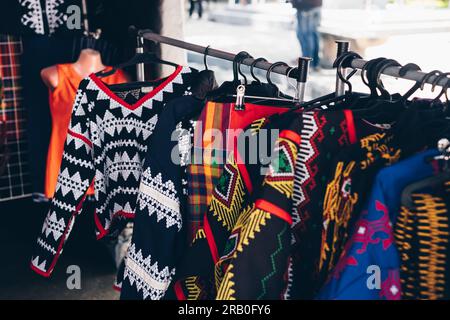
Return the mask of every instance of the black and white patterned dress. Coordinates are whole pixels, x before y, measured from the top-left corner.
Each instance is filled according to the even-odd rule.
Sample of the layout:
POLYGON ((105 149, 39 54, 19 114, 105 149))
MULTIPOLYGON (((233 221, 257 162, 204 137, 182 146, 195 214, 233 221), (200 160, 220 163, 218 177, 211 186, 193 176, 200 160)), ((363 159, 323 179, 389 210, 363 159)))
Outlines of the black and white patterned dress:
POLYGON ((174 98, 186 95, 195 79, 196 71, 187 67, 179 66, 172 75, 146 87, 141 84, 134 90, 128 90, 131 85, 111 87, 106 86, 95 74, 81 81, 76 97, 64 150, 63 158, 55 194, 32 257, 31 267, 36 272, 46 277, 50 276, 61 253, 75 221, 76 216, 80 213, 87 189, 94 182, 96 205, 94 216, 97 239, 116 232, 125 226, 127 222, 134 218, 141 174, 145 156, 148 150, 148 142, 158 121, 158 117, 166 103, 174 98))
POLYGON ((186 96, 171 101, 163 111, 154 133, 150 140, 149 149, 147 153, 140 184, 132 242, 129 248, 126 259, 124 277, 121 294, 121 299, 145 299, 158 300, 163 297, 174 275, 176 266, 187 247, 186 227, 187 193, 186 169, 190 161, 194 127, 195 123, 194 119, 198 117, 204 105, 202 101, 190 96, 186 96))

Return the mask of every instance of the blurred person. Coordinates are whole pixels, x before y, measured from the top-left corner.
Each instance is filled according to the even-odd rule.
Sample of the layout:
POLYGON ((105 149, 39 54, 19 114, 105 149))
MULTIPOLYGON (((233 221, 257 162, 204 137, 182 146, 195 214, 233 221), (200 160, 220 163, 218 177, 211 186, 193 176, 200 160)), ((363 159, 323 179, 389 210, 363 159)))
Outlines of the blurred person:
POLYGON ((195 11, 195 7, 197 3, 198 15, 200 20, 202 18, 203 10, 203 3, 202 5, 203 0, 190 0, 190 6, 189 13, 189 17, 192 17, 193 13, 195 11))
POLYGON ((312 68, 317 70, 319 67, 319 52, 320 48, 318 28, 321 21, 321 9, 323 2, 322 0, 291 0, 292 5, 297 11, 297 35, 302 51, 303 56, 312 58, 311 65, 312 68))

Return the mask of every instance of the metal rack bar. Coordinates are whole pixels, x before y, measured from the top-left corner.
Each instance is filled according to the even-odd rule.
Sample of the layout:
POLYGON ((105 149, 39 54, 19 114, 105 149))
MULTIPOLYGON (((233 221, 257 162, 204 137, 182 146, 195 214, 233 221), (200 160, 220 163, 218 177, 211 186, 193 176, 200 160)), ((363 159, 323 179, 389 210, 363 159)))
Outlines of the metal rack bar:
MULTIPOLYGON (((147 30, 140 30, 137 34, 147 40, 155 42, 169 45, 184 49, 204 55, 206 47, 190 43, 176 39, 159 35, 151 31, 147 30)), ((207 51, 207 55, 232 62, 236 56, 235 54, 215 49, 209 47, 207 51)), ((272 69, 273 74, 274 73, 280 74, 285 76, 289 71, 292 67, 281 66, 277 66, 272 69)), ((264 70, 268 70, 272 64, 264 61, 258 61, 253 67, 264 70)), ((246 58, 240 63, 244 65, 251 66, 255 59, 251 58, 246 58)), ((293 70, 289 75, 290 78, 297 79, 298 77, 298 70, 293 70)))
MULTIPOLYGON (((401 77, 399 73, 401 67, 389 67, 384 69, 382 73, 384 75, 386 75, 401 79, 404 79, 418 82, 422 81, 422 80, 427 73, 420 71, 408 71, 401 77)), ((360 59, 353 59, 350 63, 350 67, 357 69, 362 69, 367 62, 367 61, 360 59)), ((446 86, 450 86, 450 78, 443 78, 435 85, 442 87, 446 86)), ((427 78, 426 83, 431 84, 439 77, 434 75, 427 78)))
MULTIPOLYGON (((149 30, 141 30, 136 33, 146 39, 155 42, 169 45, 177 47, 204 55, 206 47, 190 43, 176 39, 159 35, 149 30)), ((415 81, 421 81, 426 74, 426 72, 416 71, 409 71, 402 77, 399 73, 400 67, 388 67, 381 73, 393 77, 415 81)), ((221 59, 231 61, 233 61, 236 55, 231 53, 215 49, 209 47, 207 51, 207 55, 221 59)), ((361 59, 352 59, 349 67, 357 69, 362 69, 366 61, 361 59)), ((277 74, 286 75, 292 67, 280 66, 276 66, 272 71, 277 74)), ((268 70, 272 64, 264 61, 259 61, 253 66, 260 69, 268 70)), ((435 85, 443 87, 447 85, 450 86, 450 79, 442 79, 435 85)), ((299 70, 296 69, 289 73, 289 78, 299 79, 298 74, 299 70)), ((249 66, 256 60, 252 58, 246 58, 240 63, 249 66)), ((426 83, 432 84, 436 80, 437 76, 429 76, 426 83)))

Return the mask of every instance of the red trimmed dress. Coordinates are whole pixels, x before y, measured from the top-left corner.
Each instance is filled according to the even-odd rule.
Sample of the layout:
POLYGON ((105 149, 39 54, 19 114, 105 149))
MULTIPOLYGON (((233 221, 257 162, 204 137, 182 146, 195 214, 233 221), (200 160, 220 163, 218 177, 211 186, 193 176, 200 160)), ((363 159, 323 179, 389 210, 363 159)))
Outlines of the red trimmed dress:
POLYGON ((94 218, 98 239, 120 231, 134 217, 144 156, 147 151, 149 138, 152 134, 158 120, 158 116, 167 102, 188 92, 195 79, 196 71, 186 67, 179 66, 169 77, 153 82, 109 86, 94 74, 81 81, 76 96, 64 149, 62 162, 54 197, 46 217, 31 260, 31 268, 42 276, 50 277, 74 224, 76 216, 80 213, 89 186, 94 184, 96 204, 94 218))
MULTIPOLYGON (((203 224, 177 271, 172 289, 166 294, 166 298, 189 299, 255 299, 260 296, 266 299, 279 297, 285 285, 283 278, 287 265, 291 235, 289 226, 292 221, 290 215, 296 151, 300 142, 298 131, 301 126, 298 115, 287 113, 257 120, 247 128, 259 142, 268 143, 261 134, 261 129, 282 131, 272 155, 266 159, 259 157, 257 163, 243 162, 243 155, 260 154, 261 149, 257 150, 247 145, 245 150, 235 150, 231 155, 214 190, 208 213, 204 215, 203 224), (281 269, 281 273, 273 274, 273 262, 281 269), (271 286, 272 290, 265 292, 267 285, 271 286), (261 281, 265 276, 267 284, 261 281), (266 160, 266 168, 261 160, 266 160)), ((273 150, 269 143, 268 150, 273 150)))

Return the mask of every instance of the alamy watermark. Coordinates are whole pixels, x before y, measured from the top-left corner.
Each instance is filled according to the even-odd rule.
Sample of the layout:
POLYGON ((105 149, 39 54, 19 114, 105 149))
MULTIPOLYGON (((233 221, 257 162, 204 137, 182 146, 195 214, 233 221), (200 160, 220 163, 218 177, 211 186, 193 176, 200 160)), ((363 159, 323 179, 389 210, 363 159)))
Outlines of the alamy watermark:
POLYGON ((366 282, 367 288, 370 290, 380 290, 381 288, 381 268, 377 265, 371 265, 367 267, 366 272, 369 275, 366 282))
POLYGON ((70 290, 81 290, 81 268, 77 265, 71 265, 67 267, 66 272, 69 275, 66 281, 66 287, 70 290))
MULTIPOLYGON (((254 130, 250 129, 245 130, 239 129, 228 129, 224 131, 217 129, 208 129, 203 132, 203 123, 199 121, 196 126, 192 144, 190 144, 191 139, 187 138, 189 134, 188 130, 173 130, 171 137, 171 142, 178 142, 171 151, 171 162, 177 165, 183 164, 204 165, 221 165, 227 163, 232 155, 236 164, 247 164, 245 165, 259 164, 264 168, 271 164, 277 154, 273 152, 280 135, 279 129, 260 129, 256 134, 254 130), (182 153, 189 154, 183 157, 182 153)), ((263 168, 261 174, 266 173, 263 168)))

